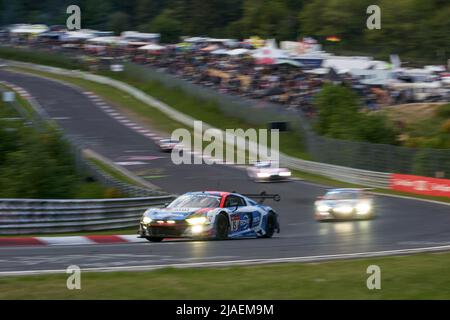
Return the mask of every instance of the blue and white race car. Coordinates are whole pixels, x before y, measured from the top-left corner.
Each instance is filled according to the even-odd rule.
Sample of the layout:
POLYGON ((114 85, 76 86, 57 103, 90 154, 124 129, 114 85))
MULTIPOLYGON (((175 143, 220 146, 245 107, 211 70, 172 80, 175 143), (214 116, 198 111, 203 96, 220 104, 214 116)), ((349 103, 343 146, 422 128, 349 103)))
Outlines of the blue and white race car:
POLYGON ((264 192, 257 195, 244 195, 235 193, 211 191, 191 192, 180 196, 164 208, 151 208, 146 211, 140 220, 139 236, 153 242, 159 242, 166 238, 202 238, 219 239, 255 237, 262 238, 271 238, 275 232, 280 232, 280 228, 277 213, 270 207, 262 204, 265 199, 281 200, 279 195, 269 195, 264 192))

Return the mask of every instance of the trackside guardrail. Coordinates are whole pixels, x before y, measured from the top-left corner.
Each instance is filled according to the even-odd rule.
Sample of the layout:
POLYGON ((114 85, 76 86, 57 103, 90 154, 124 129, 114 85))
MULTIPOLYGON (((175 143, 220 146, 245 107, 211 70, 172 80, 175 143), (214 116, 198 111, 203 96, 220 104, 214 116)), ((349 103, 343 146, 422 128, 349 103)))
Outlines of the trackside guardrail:
POLYGON ((94 200, 53 200, 31 199, 0 199, 0 235, 35 234, 48 233, 71 232, 118 229, 130 227, 137 227, 140 218, 146 209, 153 207, 162 207, 164 204, 174 199, 173 195, 136 198, 106 199, 94 200))

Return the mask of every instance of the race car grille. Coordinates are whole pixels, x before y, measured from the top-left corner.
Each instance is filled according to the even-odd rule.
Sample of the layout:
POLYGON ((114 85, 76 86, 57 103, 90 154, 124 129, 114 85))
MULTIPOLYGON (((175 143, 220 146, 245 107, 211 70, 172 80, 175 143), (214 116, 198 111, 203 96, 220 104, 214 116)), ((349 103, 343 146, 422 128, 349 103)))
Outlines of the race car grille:
POLYGON ((157 226, 153 227, 153 226, 148 229, 149 234, 153 236, 163 236, 172 237, 181 236, 184 232, 184 228, 168 227, 159 227, 157 226))

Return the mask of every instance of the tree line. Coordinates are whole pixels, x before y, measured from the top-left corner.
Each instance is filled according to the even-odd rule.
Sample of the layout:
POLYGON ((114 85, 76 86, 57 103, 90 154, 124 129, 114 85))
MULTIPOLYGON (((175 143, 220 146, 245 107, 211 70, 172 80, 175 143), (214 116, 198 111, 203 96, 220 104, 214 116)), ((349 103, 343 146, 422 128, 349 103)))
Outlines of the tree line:
POLYGON ((338 36, 342 40, 338 43, 329 43, 327 49, 338 52, 355 52, 368 53, 385 57, 391 53, 397 53, 418 61, 424 60, 445 62, 449 57, 450 47, 450 2, 446 0, 319 0, 129 0, 43 0, 39 1, 27 0, 0 0, 0 23, 4 25, 14 23, 33 23, 64 24, 67 18, 66 9, 69 4, 78 4, 82 12, 82 27, 111 30, 117 33, 132 29, 144 32, 160 32, 164 42, 176 41, 180 36, 185 35, 243 38, 256 35, 266 38, 275 38, 279 40, 295 40, 303 36, 314 36, 322 42, 329 36, 338 36), (381 7, 381 30, 370 30, 366 28, 367 7, 374 4, 381 7))

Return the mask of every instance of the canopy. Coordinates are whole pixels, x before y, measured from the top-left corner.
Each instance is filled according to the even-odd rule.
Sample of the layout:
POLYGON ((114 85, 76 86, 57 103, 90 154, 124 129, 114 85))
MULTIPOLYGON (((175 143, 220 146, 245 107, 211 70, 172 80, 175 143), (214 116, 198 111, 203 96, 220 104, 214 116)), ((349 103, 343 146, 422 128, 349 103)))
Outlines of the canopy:
POLYGON ((10 29, 10 33, 19 34, 40 34, 48 31, 49 30, 47 26, 45 25, 38 24, 36 25, 17 25, 10 29))
POLYGON ((256 58, 256 63, 259 64, 274 64, 276 63, 278 59, 285 59, 289 58, 287 54, 282 50, 278 49, 274 40, 269 40, 266 45, 262 48, 255 50, 253 54, 252 55, 255 60, 256 58))
POLYGON ((87 42, 99 44, 117 44, 121 42, 121 38, 112 36, 113 37, 98 37, 92 38, 87 40, 87 42))
POLYGON ((220 55, 224 55, 228 54, 228 50, 224 49, 217 49, 219 50, 212 51, 211 54, 220 55))
POLYGON ((133 31, 125 31, 121 33, 121 37, 124 39, 129 40, 148 41, 154 41, 159 39, 160 38, 160 34, 154 33, 144 33, 133 31))
POLYGON ((241 48, 237 48, 239 49, 234 49, 227 52, 228 55, 233 56, 241 55, 249 53, 252 50, 241 48))
POLYGON ((166 49, 166 47, 159 45, 153 44, 149 44, 138 48, 139 50, 154 51, 160 51, 166 49))
POLYGON ((61 35, 60 40, 63 41, 71 41, 82 40, 86 40, 90 39, 95 38, 95 35, 90 31, 86 31, 80 30, 82 31, 73 31, 67 32, 61 35))
POLYGON ((206 42, 211 38, 201 37, 190 37, 185 39, 184 38, 184 42, 193 43, 206 42))
POLYGON ((288 64, 296 67, 300 67, 304 66, 301 62, 290 59, 277 59, 276 64, 288 64))

